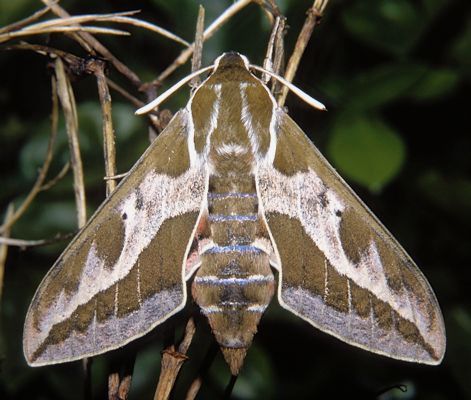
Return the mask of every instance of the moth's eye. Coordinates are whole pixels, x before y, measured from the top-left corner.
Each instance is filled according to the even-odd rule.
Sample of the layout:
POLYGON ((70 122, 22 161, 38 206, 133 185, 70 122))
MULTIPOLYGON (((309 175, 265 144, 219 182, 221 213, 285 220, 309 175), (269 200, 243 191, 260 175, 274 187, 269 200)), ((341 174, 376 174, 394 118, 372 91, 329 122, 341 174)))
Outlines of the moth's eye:
POLYGON ((337 217, 341 217, 342 213, 342 211, 341 210, 337 210, 336 209, 335 214, 337 217))
POLYGON ((125 213, 122 214, 122 219, 125 220, 127 219, 127 214, 125 213))

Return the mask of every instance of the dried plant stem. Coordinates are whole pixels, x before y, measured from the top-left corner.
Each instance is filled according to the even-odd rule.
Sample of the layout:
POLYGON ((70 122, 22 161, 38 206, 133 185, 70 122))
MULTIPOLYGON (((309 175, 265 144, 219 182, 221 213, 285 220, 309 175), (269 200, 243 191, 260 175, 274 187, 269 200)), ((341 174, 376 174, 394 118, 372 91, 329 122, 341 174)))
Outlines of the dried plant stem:
POLYGON ((213 340, 204 358, 200 368, 198 370, 198 375, 193 380, 185 396, 185 400, 193 400, 195 399, 202 384, 216 356, 220 350, 218 344, 213 340))
POLYGON ((51 83, 52 87, 52 100, 51 123, 51 132, 49 138, 45 159, 41 168, 40 168, 38 176, 32 188, 22 203, 10 217, 3 224, 0 228, 0 233, 5 234, 10 228, 24 213, 29 207, 38 194, 42 189, 53 158, 53 150, 57 135, 58 119, 58 102, 56 90, 56 83, 53 78, 51 83))
MULTIPOLYGON (((278 15, 275 20, 270 37, 264 62, 264 68, 278 74, 281 68, 283 62, 284 50, 284 37, 285 31, 286 19, 283 15, 278 15)), ((270 79, 269 74, 263 74, 263 80, 266 84, 270 79)), ((275 79, 273 85, 275 85, 276 81, 275 79)), ((273 93, 273 87, 272 90, 273 93)))
MULTIPOLYGON (((194 72, 201 68, 202 60, 202 55, 204 36, 204 25, 205 11, 204 7, 200 4, 196 28, 195 39, 195 48, 192 59, 192 64, 191 71, 194 72)), ((201 82, 201 78, 199 75, 191 80, 190 85, 193 89, 197 87, 201 82)))
POLYGON ((233 390, 238 377, 238 375, 232 375, 228 384, 224 392, 223 399, 225 400, 229 400, 231 396, 233 390))
POLYGON ((126 35, 130 35, 128 32, 116 29, 110 28, 106 28, 91 26, 58 26, 44 29, 32 30, 22 30, 14 32, 4 34, 0 35, 0 43, 13 39, 20 37, 63 32, 63 33, 70 32, 86 32, 102 34, 126 35))
MULTIPOLYGON (((109 61, 116 69, 133 83, 136 87, 140 87, 142 83, 137 75, 123 63, 115 57, 112 53, 90 34, 86 32, 77 32, 75 36, 76 40, 89 52, 93 50, 109 61)), ((52 11, 57 15, 64 18, 71 17, 63 8, 49 0, 41 0, 44 4, 49 5, 52 11)))
MULTIPOLYGON (((112 120, 112 107, 111 98, 105 74, 105 63, 101 60, 95 60, 91 67, 95 74, 97 81, 98 90, 102 113, 103 134, 104 148, 105 176, 112 177, 117 174, 116 163, 116 158, 115 137, 112 120)), ((118 182, 114 179, 106 179, 106 193, 108 197, 116 186, 118 182)))
MULTIPOLYGON (((134 15, 140 11, 128 11, 124 12, 105 14, 91 14, 76 16, 58 18, 45 21, 30 25, 23 28, 16 32, 41 31, 46 31, 55 27, 74 26, 80 28, 79 24, 94 22, 110 22, 126 24, 144 28, 153 32, 155 32, 187 47, 190 45, 188 42, 176 35, 154 24, 134 18, 131 18, 130 15, 134 15)), ((11 28, 8 32, 12 32, 11 28)))
POLYGON ((107 78, 107 83, 109 87, 117 92, 129 101, 135 106, 139 108, 145 105, 145 103, 132 95, 127 91, 115 82, 109 78, 107 78))
POLYGON ((71 157, 71 162, 74 178, 74 187, 76 202, 78 225, 79 228, 83 227, 87 221, 86 212, 86 207, 83 168, 80 151, 80 147, 78 137, 78 119, 75 100, 70 82, 67 76, 62 60, 58 57, 55 63, 55 67, 57 83, 57 89, 59 97, 64 113, 71 157))
MULTIPOLYGON (((300 62, 302 56, 312 34, 314 28, 319 22, 327 5, 328 0, 315 0, 313 4, 307 13, 307 17, 297 39, 294 50, 289 60, 285 73, 285 79, 290 82, 292 82, 300 62)), ((289 89, 285 86, 283 87, 280 95, 278 101, 279 106, 284 106, 289 89)))
MULTIPOLYGON (((226 9, 204 32, 203 37, 203 41, 208 39, 223 25, 233 16, 242 9, 254 0, 239 0, 226 9)), ((174 61, 174 62, 167 67, 151 84, 157 86, 170 75, 180 66, 184 64, 191 56, 195 48, 195 44, 193 42, 187 49, 183 50, 179 56, 174 61)))
POLYGON ((124 356, 119 356, 112 364, 112 372, 108 376, 108 400, 124 400, 128 398, 131 385, 132 377, 135 361, 135 352, 129 354, 125 352, 124 356))
POLYGON ((196 330, 196 327, 193 318, 190 318, 187 323, 185 330, 184 337, 177 350, 175 350, 175 346, 171 346, 163 351, 162 358, 160 375, 154 397, 154 400, 164 400, 168 399, 174 385, 179 372, 183 364, 188 358, 186 354, 191 343, 194 334, 196 330))
MULTIPOLYGON (((0 33, 2 34, 8 32, 9 32, 23 28, 25 26, 29 25, 33 22, 37 20, 46 14, 50 11, 50 8, 51 7, 47 6, 37 11, 30 16, 22 20, 16 22, 12 24, 6 26, 2 28, 0 28, 0 33)), ((57 0, 53 2, 57 2, 57 0)))
POLYGON ((44 191, 48 190, 60 181, 68 172, 70 168, 70 162, 66 162, 58 174, 49 181, 42 186, 41 185, 40 191, 44 191))
POLYGON ((32 247, 37 247, 51 244, 56 243, 60 241, 67 240, 74 236, 77 233, 75 232, 64 235, 58 235, 52 239, 28 240, 19 239, 11 238, 4 236, 0 237, 0 244, 1 244, 23 248, 32 247))
MULTIPOLYGON (((6 260, 8 252, 8 244, 0 242, 0 299, 0 309, 1 307, 3 289, 4 272, 6 260)), ((8 207, 6 212, 4 222, 8 225, 10 219, 14 214, 14 207, 11 202, 8 207)), ((7 229, 4 233, 4 238, 8 238, 11 229, 7 229)))

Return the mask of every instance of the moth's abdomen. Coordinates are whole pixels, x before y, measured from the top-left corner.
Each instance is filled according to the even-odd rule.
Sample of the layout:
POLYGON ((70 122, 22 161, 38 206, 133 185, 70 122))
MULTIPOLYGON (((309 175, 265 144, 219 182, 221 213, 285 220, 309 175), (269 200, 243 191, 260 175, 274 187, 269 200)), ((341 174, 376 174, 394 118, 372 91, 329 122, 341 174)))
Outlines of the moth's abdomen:
POLYGON ((274 277, 269 265, 269 256, 260 244, 268 241, 266 230, 258 213, 258 204, 253 177, 250 175, 231 179, 210 178, 210 186, 211 190, 208 194, 208 234, 209 244, 200 255, 201 265, 194 279, 192 287, 193 297, 208 319, 215 336, 233 373, 236 374, 242 364, 247 349, 251 343, 261 316, 270 302, 274 292, 274 277))

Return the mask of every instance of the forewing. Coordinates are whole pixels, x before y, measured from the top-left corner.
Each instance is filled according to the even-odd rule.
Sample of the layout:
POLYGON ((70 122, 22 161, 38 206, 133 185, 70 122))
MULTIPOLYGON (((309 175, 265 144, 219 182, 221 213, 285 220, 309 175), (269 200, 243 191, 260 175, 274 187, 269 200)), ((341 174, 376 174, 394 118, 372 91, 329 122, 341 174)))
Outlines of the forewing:
POLYGON ((263 163, 258 172, 258 189, 275 250, 274 265, 280 270, 279 297, 280 304, 316 327, 350 344, 394 358, 430 364, 439 364, 445 352, 445 331, 442 316, 435 296, 427 281, 409 256, 334 170, 301 130, 285 113, 279 110, 274 128, 278 139, 273 161, 263 163))
POLYGON ((186 300, 186 286, 184 280, 185 264, 205 196, 207 178, 203 166, 193 161, 186 141, 192 129, 187 110, 181 110, 135 165, 128 175, 97 211, 60 257, 43 280, 34 297, 26 318, 24 333, 24 353, 29 364, 34 366, 69 361, 98 354, 119 347, 144 334, 182 308, 186 300))

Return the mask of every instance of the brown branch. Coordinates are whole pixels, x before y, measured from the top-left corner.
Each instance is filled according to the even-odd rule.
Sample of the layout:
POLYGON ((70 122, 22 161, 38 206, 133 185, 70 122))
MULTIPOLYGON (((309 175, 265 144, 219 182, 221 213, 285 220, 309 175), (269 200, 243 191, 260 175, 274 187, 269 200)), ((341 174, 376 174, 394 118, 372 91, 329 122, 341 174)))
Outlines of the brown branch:
POLYGON ((215 358, 219 352, 219 345, 213 340, 204 358, 198 371, 198 375, 194 378, 189 388, 186 393, 185 400, 193 400, 195 399, 202 384, 207 375, 210 368, 215 358))
MULTIPOLYGON (((4 273, 6 260, 8 252, 8 243, 0 243, 0 300, 0 308, 1 310, 2 298, 3 289, 4 273)), ((7 208, 6 214, 5 215, 4 224, 10 227, 9 220, 14 214, 14 207, 12 203, 10 203, 7 208)), ((8 239, 10 233, 10 229, 4 230, 4 239, 8 239)))
POLYGON ((130 353, 125 353, 124 356, 118 356, 116 360, 112 362, 111 371, 108 376, 108 400, 124 400, 128 398, 131 385, 132 377, 135 361, 135 352, 130 353))
POLYGON ((3 224, 0 228, 0 233, 3 234, 10 229, 13 224, 24 214, 43 187, 43 185, 53 158, 53 150, 57 135, 58 119, 58 103, 55 80, 53 78, 51 83, 52 87, 52 99, 51 122, 51 132, 49 138, 46 154, 42 167, 40 168, 38 176, 32 188, 22 203, 10 217, 3 224))
POLYGON ((61 33, 72 32, 86 32, 103 34, 126 35, 130 35, 128 32, 116 29, 110 28, 106 28, 91 26, 58 26, 42 29, 32 30, 22 30, 14 32, 4 34, 0 35, 0 43, 6 42, 6 41, 20 37, 29 36, 63 32, 61 33))
POLYGON ((132 103, 135 107, 139 108, 145 105, 145 103, 132 95, 127 91, 119 85, 109 78, 107 78, 107 83, 109 87, 117 92, 121 95, 126 99, 132 103))
MULTIPOLYGON (((91 52, 92 49, 106 59, 122 74, 133 83, 136 87, 140 87, 142 83, 139 78, 134 72, 118 59, 104 46, 90 34, 86 32, 77 32, 75 38, 87 51, 91 52)), ((57 4, 52 4, 52 0, 40 0, 45 4, 50 6, 52 11, 57 15, 64 18, 70 17, 70 15, 61 7, 57 4)))
MULTIPOLYGON (((0 33, 4 33, 9 32, 23 28, 23 27, 28 25, 37 20, 46 14, 50 11, 50 8, 51 7, 47 6, 37 11, 30 16, 24 19, 11 24, 4 27, 0 28, 0 33)), ((57 2, 59 0, 57 0, 53 2, 57 2)))
MULTIPOLYGON (((194 72, 201 68, 204 37, 204 25, 205 11, 204 7, 200 4, 196 28, 195 39, 195 48, 192 59, 192 66, 191 71, 194 72)), ((200 85, 201 81, 201 77, 197 76, 191 80, 190 85, 193 89, 200 85)))
MULTIPOLYGON (((298 37, 292 54, 289 60, 285 73, 285 79, 292 83, 302 56, 311 36, 315 26, 319 23, 328 2, 328 0, 315 0, 312 6, 307 12, 307 17, 298 37)), ((284 106, 289 89, 285 86, 284 86, 278 99, 278 103, 280 107, 284 106)))
MULTIPOLYGON (((254 0, 238 0, 238 1, 225 10, 204 32, 203 37, 203 41, 207 40, 223 25, 234 15, 254 0)), ((160 86, 161 82, 173 73, 177 68, 186 63, 193 53, 196 44, 192 43, 187 49, 183 50, 177 58, 153 81, 149 84, 156 86, 160 86)))
MULTIPOLYGON (((279 15, 275 19, 269 41, 264 61, 263 67, 268 70, 278 74, 281 67, 283 61, 284 51, 284 40, 286 20, 285 16, 279 15)), ((267 74, 263 74, 263 80, 266 84, 271 79, 267 74)))
POLYGON ((4 236, 0 237, 0 244, 11 246, 19 247, 23 249, 30 247, 36 247, 43 246, 56 243, 62 241, 67 240, 74 236, 76 232, 63 235, 57 235, 51 239, 27 240, 11 238, 4 236))
POLYGON ((84 226, 86 222, 86 206, 83 167, 81 158, 79 141, 78 136, 78 120, 75 99, 71 85, 65 71, 64 65, 61 59, 57 58, 55 65, 57 84, 57 90, 64 114, 69 142, 70 153, 74 179, 74 188, 77 211, 78 227, 80 228, 84 226))
MULTIPOLYGON (((105 74, 105 63, 101 60, 96 59, 90 66, 96 77, 102 113, 104 152, 105 174, 106 177, 112 177, 117 174, 116 161, 115 137, 112 120, 112 107, 111 98, 105 74)), ((116 179, 106 179, 106 193, 108 197, 115 188, 117 184, 116 179)))
POLYGON ((57 175, 43 185, 39 190, 44 191, 48 190, 54 186, 67 174, 70 169, 70 162, 66 162, 62 168, 57 175))
POLYGON ((190 318, 186 325, 184 337, 177 350, 175 350, 175 346, 173 345, 163 351, 162 357, 161 368, 159 379, 153 400, 164 400, 168 399, 174 385, 179 372, 183 364, 188 358, 186 354, 191 343, 194 334, 196 330, 195 324, 193 318, 190 318))

